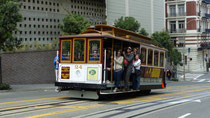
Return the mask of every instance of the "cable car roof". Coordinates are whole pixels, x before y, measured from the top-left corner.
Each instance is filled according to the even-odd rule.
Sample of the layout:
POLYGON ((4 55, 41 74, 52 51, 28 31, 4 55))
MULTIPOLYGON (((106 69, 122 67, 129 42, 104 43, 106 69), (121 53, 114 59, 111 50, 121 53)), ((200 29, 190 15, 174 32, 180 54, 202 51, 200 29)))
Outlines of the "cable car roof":
POLYGON ((142 43, 143 45, 151 47, 155 47, 161 49, 165 51, 167 51, 166 49, 158 47, 153 41, 152 43, 152 39, 148 37, 138 34, 134 32, 118 28, 113 26, 105 25, 96 25, 93 27, 88 27, 87 30, 78 35, 68 35, 60 36, 59 39, 79 38, 98 38, 111 39, 115 39, 125 41, 136 43, 142 43))

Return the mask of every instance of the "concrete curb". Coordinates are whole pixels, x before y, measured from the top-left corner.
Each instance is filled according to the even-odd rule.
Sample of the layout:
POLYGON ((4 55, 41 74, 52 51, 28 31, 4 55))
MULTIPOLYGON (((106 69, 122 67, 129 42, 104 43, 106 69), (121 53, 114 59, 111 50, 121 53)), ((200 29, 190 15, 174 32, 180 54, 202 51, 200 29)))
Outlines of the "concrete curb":
POLYGON ((0 90, 0 93, 11 92, 16 92, 31 91, 40 91, 51 90, 55 90, 56 86, 55 88, 54 84, 32 84, 28 85, 11 85, 11 88, 13 89, 9 90, 0 90))

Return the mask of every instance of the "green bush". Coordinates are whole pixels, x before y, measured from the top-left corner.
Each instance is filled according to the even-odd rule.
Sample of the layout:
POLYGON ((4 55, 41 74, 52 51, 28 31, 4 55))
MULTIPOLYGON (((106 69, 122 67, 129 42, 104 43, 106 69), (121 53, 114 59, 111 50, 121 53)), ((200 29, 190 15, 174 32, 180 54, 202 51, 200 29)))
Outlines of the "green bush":
POLYGON ((178 81, 178 79, 174 78, 172 79, 170 80, 172 81, 178 81))
POLYGON ((0 90, 7 90, 11 89, 10 85, 5 83, 0 83, 0 90))

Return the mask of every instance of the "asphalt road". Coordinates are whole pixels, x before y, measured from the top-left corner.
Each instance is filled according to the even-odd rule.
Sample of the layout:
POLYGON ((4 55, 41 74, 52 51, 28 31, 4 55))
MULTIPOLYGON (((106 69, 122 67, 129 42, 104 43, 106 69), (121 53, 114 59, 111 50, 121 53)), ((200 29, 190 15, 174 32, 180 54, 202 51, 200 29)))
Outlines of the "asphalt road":
MULTIPOLYGON (((154 89, 150 95, 128 94, 123 95, 119 96, 109 96, 105 99, 96 101, 97 100, 90 100, 72 99, 68 97, 68 93, 66 92, 57 93, 52 90, 22 91, 10 92, 6 92, 0 93, 0 118, 40 118, 40 117, 47 118, 68 118, 72 117, 79 118, 96 118, 101 117, 105 118, 109 117, 118 118, 123 118, 127 117, 131 118, 135 117, 142 118, 209 118, 210 116, 209 108, 210 104, 210 84, 208 81, 198 82, 193 81, 191 82, 171 82, 166 85, 168 85, 166 89, 155 90, 154 89)), ((206 79, 208 79, 205 74, 206 79)))

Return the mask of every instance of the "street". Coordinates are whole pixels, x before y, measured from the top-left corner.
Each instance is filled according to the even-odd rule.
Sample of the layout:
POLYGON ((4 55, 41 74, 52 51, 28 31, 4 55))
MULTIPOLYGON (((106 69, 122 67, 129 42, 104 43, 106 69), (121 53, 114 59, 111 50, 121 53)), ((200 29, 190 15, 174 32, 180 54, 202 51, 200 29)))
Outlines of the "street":
POLYGON ((126 117, 131 117, 154 118, 190 118, 209 118, 210 112, 209 113, 210 99, 210 83, 209 74, 198 77, 197 79, 190 82, 168 82, 166 89, 158 90, 152 90, 152 94, 148 95, 128 94, 111 96, 107 96, 108 98, 100 100, 90 100, 72 99, 68 97, 68 92, 57 93, 52 90, 21 91, 11 92, 4 92, 0 93, 0 117, 5 118, 24 118, 37 118, 42 117, 49 118, 70 118, 68 117, 82 118, 115 117, 113 118, 126 117), (204 79, 205 77, 205 81, 200 81, 204 79))

